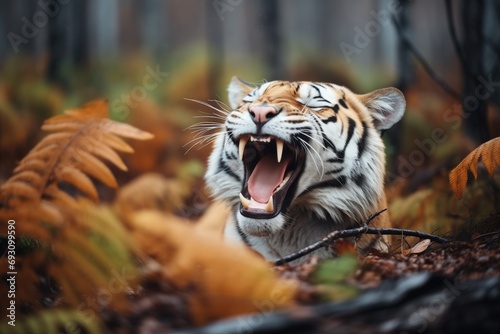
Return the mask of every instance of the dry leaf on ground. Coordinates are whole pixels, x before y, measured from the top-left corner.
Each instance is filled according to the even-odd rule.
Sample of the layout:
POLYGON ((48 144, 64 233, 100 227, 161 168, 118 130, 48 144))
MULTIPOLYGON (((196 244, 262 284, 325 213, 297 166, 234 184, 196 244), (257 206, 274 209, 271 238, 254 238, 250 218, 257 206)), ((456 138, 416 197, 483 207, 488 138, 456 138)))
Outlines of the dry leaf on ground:
POLYGON ((403 255, 414 254, 418 254, 423 252, 428 248, 431 243, 431 240, 429 239, 426 239, 422 240, 416 244, 410 249, 407 249, 403 251, 403 255))

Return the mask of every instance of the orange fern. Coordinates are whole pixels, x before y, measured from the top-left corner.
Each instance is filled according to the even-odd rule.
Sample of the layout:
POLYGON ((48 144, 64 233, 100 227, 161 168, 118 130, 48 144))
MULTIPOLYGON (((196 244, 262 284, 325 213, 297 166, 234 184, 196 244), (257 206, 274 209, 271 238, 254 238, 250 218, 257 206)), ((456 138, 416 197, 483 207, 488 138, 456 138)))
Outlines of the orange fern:
MULTIPOLYGON (((36 309, 43 295, 35 295, 41 276, 45 275, 58 283, 64 303, 78 306, 87 295, 96 295, 98 289, 106 288, 114 280, 113 273, 120 273, 125 269, 128 276, 135 271, 134 256, 138 251, 125 228, 110 209, 98 207, 91 202, 99 202, 99 196, 94 182, 99 182, 110 187, 117 187, 117 180, 104 160, 122 170, 128 169, 116 151, 131 153, 133 149, 119 137, 143 140, 148 139, 153 135, 126 124, 107 119, 108 105, 106 101, 94 101, 79 109, 69 110, 63 115, 53 117, 45 121, 41 129, 51 132, 37 144, 19 164, 11 177, 0 189, 0 231, 7 231, 6 225, 8 220, 16 220, 16 268, 24 277, 19 286, 18 301, 26 303, 36 309), (35 245, 26 248, 22 243, 35 245)), ((126 285, 121 290, 113 295, 113 304, 120 305, 125 298, 126 285)), ((0 265, 6 269, 6 257, 0 257, 0 265)), ((1 285, 0 289, 1 295, 6 295, 5 285, 1 285)), ((126 283, 132 285, 135 280, 131 278, 126 283)), ((4 274, 0 273, 0 278, 4 280, 4 274)), ((4 300, 0 300, 2 308, 4 300)))
POLYGON ((478 173, 477 167, 480 159, 491 177, 492 178, 496 167, 500 165, 500 136, 482 144, 466 156, 449 174, 449 181, 453 191, 459 199, 462 198, 463 192, 466 186, 468 178, 468 170, 471 171, 475 179, 477 179, 478 173))
POLYGON ((130 153, 134 150, 119 137, 123 137, 143 140, 152 138, 152 135, 127 124, 116 122, 107 118, 108 110, 108 102, 100 100, 89 103, 80 109, 66 111, 64 115, 56 116, 49 119, 43 124, 42 129, 51 133, 38 143, 20 163, 14 171, 14 175, 0 188, 0 199, 5 207, 12 208, 31 202, 39 202, 42 216, 58 218, 58 210, 53 206, 66 207, 75 199, 60 189, 60 184, 68 184, 83 195, 97 202, 99 197, 92 178, 110 187, 117 187, 117 181, 110 170, 102 160, 106 160, 122 170, 128 170, 116 151, 130 153))

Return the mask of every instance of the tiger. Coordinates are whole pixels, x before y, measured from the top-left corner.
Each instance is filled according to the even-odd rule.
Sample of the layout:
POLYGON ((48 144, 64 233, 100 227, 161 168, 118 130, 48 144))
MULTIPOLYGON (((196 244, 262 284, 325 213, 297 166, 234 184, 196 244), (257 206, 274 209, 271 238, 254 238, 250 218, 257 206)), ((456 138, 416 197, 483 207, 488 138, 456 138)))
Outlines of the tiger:
MULTIPOLYGON (((217 199, 229 203, 232 212, 224 227, 224 239, 245 244, 270 261, 284 257, 316 242, 335 230, 357 227, 365 223, 369 216, 387 207, 386 197, 384 193, 385 149, 381 134, 399 121, 404 115, 406 104, 404 96, 398 89, 392 87, 379 89, 366 94, 356 94, 345 87, 331 83, 302 81, 269 81, 255 86, 233 76, 228 87, 229 110, 209 156, 205 179, 210 193, 217 199)), ((374 248, 384 252, 388 252, 389 242, 387 236, 365 235, 353 241, 358 251, 366 252, 374 248)), ((372 227, 391 227, 389 214, 385 211, 370 222, 372 227)), ((310 254, 323 258, 333 257, 337 255, 333 247, 324 247, 310 254)), ((301 262, 307 257, 294 261, 301 262)))

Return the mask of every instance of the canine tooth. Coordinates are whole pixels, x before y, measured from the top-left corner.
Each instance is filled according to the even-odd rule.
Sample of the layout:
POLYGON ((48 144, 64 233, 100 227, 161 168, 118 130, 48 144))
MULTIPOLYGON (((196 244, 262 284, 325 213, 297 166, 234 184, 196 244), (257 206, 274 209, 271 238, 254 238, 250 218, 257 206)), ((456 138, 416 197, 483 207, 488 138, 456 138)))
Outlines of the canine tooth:
POLYGON ((282 158, 284 144, 283 140, 279 139, 276 139, 277 158, 278 163, 281 162, 282 158))
POLYGON ((283 180, 277 188, 277 190, 276 191, 281 189, 283 185, 285 185, 288 181, 290 178, 292 173, 290 172, 286 174, 283 180))
POLYGON ((241 203, 244 209, 248 209, 250 205, 251 201, 247 199, 240 193, 239 195, 241 203))
POLYGON ((239 159, 242 160, 243 160, 244 150, 246 145, 248 141, 248 138, 246 137, 241 137, 239 143, 239 159))
POLYGON ((273 199, 272 195, 269 199, 269 200, 266 204, 265 208, 264 208, 266 212, 273 212, 274 210, 273 199))

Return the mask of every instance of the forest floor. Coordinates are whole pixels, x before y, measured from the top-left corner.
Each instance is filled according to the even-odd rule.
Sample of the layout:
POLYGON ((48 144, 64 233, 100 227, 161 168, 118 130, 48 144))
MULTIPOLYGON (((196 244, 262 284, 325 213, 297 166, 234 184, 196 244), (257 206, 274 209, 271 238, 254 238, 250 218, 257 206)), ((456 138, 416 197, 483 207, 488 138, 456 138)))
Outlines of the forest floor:
MULTIPOLYGON (((359 288, 357 296, 340 302, 321 302, 316 299, 317 286, 310 286, 311 279, 318 267, 318 259, 313 257, 299 266, 285 266, 279 269, 283 277, 294 277, 303 283, 303 306, 272 315, 253 326, 248 326, 247 332, 258 333, 452 333, 460 332, 499 333, 500 326, 500 231, 475 236, 471 241, 452 241, 444 245, 432 244, 423 252, 409 255, 372 253, 360 258, 361 266, 349 280, 350 284, 359 288)), ((250 322, 252 317, 245 320, 231 320, 210 326, 206 329, 190 331, 185 333, 216 333, 220 330, 230 333, 240 333, 241 323, 250 322)))
MULTIPOLYGON (((373 251, 363 256, 347 252, 338 259, 347 259, 343 264, 337 263, 334 268, 340 279, 329 286, 318 284, 317 274, 324 262, 313 256, 298 265, 288 264, 275 267, 275 271, 284 279, 299 282, 296 306, 269 313, 256 313, 246 316, 230 318, 199 328, 191 328, 185 296, 158 284, 157 280, 152 280, 152 285, 143 287, 145 294, 136 295, 135 317, 126 319, 117 314, 105 314, 107 325, 114 332, 133 333, 166 333, 175 330, 181 333, 327 333, 335 332, 348 333, 445 333, 460 330, 491 333, 497 333, 500 327, 500 213, 464 228, 444 244, 429 243, 412 253, 394 252, 390 254, 373 251), (342 269, 350 260, 354 261, 356 270, 349 272, 342 269), (486 229, 490 232, 480 234, 473 231, 486 229), (325 299, 327 293, 330 297, 325 299)), ((327 276, 333 276, 330 270, 327 276)))

